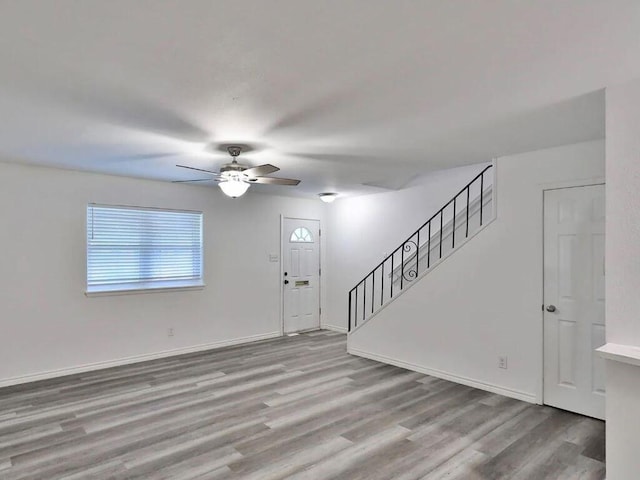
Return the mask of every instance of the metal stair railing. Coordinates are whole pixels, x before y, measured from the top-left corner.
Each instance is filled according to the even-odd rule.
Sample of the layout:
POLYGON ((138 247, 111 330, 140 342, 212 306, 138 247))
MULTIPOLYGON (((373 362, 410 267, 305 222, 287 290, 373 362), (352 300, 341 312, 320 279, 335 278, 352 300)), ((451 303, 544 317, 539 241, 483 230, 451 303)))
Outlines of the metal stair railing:
POLYGON ((472 217, 479 216, 479 221, 476 230, 485 224, 486 195, 493 195, 493 186, 488 194, 485 190, 485 178, 492 165, 485 168, 456 194, 439 210, 414 232, 349 291, 348 332, 362 324, 378 310, 395 298, 423 273, 427 271, 438 261, 449 254, 473 233, 469 223, 472 217), (479 187, 479 195, 472 199, 471 192, 479 187), (449 215, 450 220, 445 221, 445 215, 449 215), (445 229, 451 230, 448 234, 443 233, 445 229), (447 239, 447 244, 443 244, 443 239, 447 239))

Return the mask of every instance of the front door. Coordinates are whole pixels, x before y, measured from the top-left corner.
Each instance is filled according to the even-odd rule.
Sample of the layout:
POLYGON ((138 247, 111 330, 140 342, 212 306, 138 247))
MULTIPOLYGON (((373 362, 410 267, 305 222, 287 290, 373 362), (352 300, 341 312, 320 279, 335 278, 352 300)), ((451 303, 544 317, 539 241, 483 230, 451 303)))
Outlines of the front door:
POLYGON ((320 229, 318 220, 310 220, 283 218, 283 296, 284 332, 288 333, 320 328, 320 256, 320 229))
POLYGON ((605 344, 605 299, 604 295, 605 255, 605 185, 593 185, 583 187, 548 190, 544 194, 544 403, 556 407, 597 418, 604 419, 605 392, 605 371, 604 360, 596 356, 595 349, 605 344))

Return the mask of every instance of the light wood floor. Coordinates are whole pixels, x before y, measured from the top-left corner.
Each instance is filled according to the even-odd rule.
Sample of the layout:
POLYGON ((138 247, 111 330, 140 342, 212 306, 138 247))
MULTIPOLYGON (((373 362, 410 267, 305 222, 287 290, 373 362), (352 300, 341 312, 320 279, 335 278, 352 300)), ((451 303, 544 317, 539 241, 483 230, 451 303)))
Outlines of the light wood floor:
POLYGON ((324 331, 144 363, 0 390, 0 479, 60 479, 257 479, 394 479, 604 479, 604 423, 548 407, 540 407, 345 354, 345 335, 324 331))

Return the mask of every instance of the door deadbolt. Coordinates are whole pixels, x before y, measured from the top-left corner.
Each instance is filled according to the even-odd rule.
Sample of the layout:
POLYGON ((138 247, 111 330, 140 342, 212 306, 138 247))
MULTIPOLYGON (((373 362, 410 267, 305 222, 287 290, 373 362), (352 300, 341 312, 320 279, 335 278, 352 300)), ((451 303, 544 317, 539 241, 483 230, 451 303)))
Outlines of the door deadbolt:
POLYGON ((556 311, 556 307, 553 305, 548 305, 546 309, 548 313, 549 312, 552 313, 556 311))

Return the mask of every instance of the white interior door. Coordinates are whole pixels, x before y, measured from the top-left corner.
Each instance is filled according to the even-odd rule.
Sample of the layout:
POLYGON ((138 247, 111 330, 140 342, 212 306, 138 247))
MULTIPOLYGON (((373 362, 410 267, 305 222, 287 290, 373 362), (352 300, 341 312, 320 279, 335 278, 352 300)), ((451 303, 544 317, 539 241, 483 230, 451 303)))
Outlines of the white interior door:
POLYGON ((318 220, 310 220, 283 218, 283 299, 284 332, 288 333, 320 328, 320 229, 318 220))
POLYGON ((605 393, 605 371, 604 360, 597 356, 594 350, 605 343, 605 302, 604 293, 605 255, 605 185, 588 186, 545 191, 544 202, 544 403, 553 406, 597 418, 604 419, 605 393))

